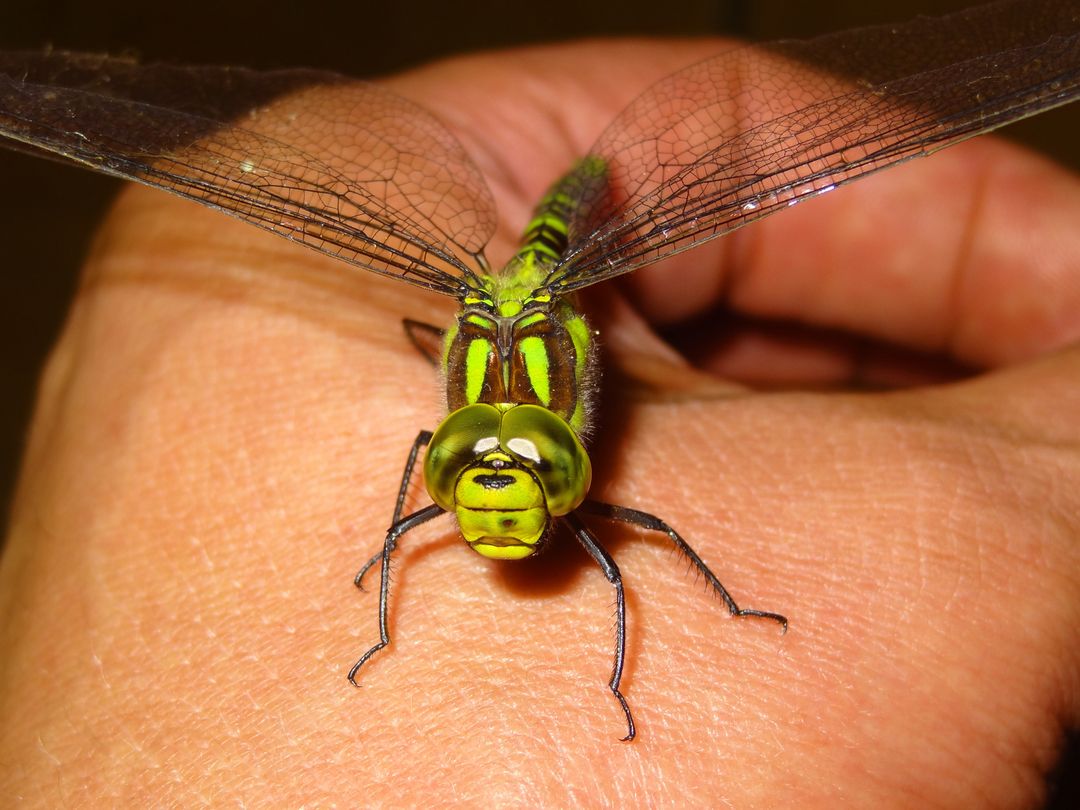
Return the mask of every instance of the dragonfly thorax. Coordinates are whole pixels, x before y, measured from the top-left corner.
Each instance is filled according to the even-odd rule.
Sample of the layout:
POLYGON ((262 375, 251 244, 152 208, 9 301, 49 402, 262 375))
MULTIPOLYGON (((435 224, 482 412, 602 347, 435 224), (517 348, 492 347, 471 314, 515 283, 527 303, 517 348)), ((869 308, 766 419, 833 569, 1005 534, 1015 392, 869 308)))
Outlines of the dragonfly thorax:
POLYGON ((444 351, 448 408, 451 412, 472 404, 510 405, 521 404, 538 405, 555 413, 580 434, 587 430, 590 395, 588 377, 593 364, 593 344, 590 331, 583 317, 564 301, 545 295, 533 294, 517 301, 469 299, 447 334, 444 351))
POLYGON ((537 405, 469 404, 451 413, 434 432, 424 462, 424 478, 429 494, 438 506, 456 514, 465 541, 479 554, 494 559, 520 559, 534 554, 542 545, 551 518, 567 514, 583 502, 591 482, 591 462, 575 431, 559 415, 537 405))

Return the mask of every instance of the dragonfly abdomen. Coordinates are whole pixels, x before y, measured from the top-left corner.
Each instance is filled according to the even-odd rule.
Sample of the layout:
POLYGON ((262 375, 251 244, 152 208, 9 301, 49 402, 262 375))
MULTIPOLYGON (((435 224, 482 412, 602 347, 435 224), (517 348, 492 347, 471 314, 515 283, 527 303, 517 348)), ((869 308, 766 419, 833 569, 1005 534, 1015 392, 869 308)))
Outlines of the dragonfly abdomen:
POLYGON ((583 205, 600 208, 599 201, 606 199, 608 178, 607 162, 596 156, 588 156, 581 160, 551 187, 538 204, 523 234, 522 246, 510 264, 534 262, 549 270, 564 258, 572 235, 570 223, 578 222, 583 205))

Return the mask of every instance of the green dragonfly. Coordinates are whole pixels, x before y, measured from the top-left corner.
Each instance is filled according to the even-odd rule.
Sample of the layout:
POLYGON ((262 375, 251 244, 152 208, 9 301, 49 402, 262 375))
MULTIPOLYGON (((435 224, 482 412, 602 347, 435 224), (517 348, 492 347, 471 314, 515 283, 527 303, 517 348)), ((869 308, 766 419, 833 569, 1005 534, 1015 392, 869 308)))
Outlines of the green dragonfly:
POLYGON ((583 442, 593 431, 597 351, 594 331, 575 306, 574 291, 650 264, 873 172, 1075 99, 1080 95, 1080 2, 1009 0, 945 17, 851 31, 808 41, 735 48, 690 66, 649 87, 610 124, 593 147, 540 201, 515 257, 495 272, 482 255, 496 225, 494 201, 479 171, 453 136, 430 113, 376 85, 314 71, 255 72, 233 68, 143 65, 131 60, 61 52, 0 54, 0 133, 12 148, 45 154, 167 190, 255 224, 345 262, 458 300, 461 310, 446 330, 409 322, 407 332, 444 369, 448 414, 434 431, 421 430, 409 451, 389 529, 380 548, 354 578, 358 587, 370 568, 381 568, 377 641, 347 673, 353 685, 360 667, 390 642, 387 614, 392 556, 405 533, 443 514, 452 512, 468 545, 484 557, 510 561, 542 551, 556 524, 566 524, 611 583, 616 597, 615 657, 609 687, 624 713, 628 741, 635 737, 634 719, 620 686, 625 654, 625 601, 621 571, 582 516, 620 521, 666 535, 707 580, 733 616, 769 619, 786 632, 788 619, 778 613, 741 608, 694 549, 664 520, 634 509, 588 499, 592 464, 583 442), (423 451, 423 479, 433 503, 406 515, 407 493, 423 451), (293 93, 319 87, 323 104, 289 106, 293 93), (345 114, 361 123, 339 138, 345 114))

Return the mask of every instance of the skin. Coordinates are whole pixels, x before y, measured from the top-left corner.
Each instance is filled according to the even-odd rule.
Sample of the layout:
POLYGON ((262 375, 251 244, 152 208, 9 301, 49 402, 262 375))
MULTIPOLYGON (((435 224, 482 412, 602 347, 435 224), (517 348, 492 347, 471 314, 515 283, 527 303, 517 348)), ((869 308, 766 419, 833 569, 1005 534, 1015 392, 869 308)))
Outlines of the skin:
MULTIPOLYGON (((441 417, 434 375, 399 330, 404 315, 447 324, 454 302, 365 274, 344 274, 333 262, 200 207, 145 189, 126 190, 103 226, 66 328, 45 372, 0 578, 0 793, 31 806, 438 806, 1029 807, 1038 805, 1067 727, 1077 726, 1080 665, 1080 351, 1080 182, 1044 159, 988 138, 862 181, 587 296, 610 360, 593 496, 659 513, 686 536, 743 606, 785 613, 792 623, 786 637, 769 621, 731 618, 660 538, 620 526, 594 526, 626 577, 630 633, 624 690, 638 720, 639 740, 623 745, 622 716, 608 691, 613 594, 598 570, 567 535, 532 563, 492 563, 466 551, 446 517, 407 536, 396 559, 389 648, 363 668, 358 691, 344 681, 349 664, 376 639, 376 592, 355 592, 349 577, 382 541, 405 454, 416 432, 441 417), (650 331, 724 306, 744 317, 710 339, 693 369, 650 331), (736 385, 738 377, 784 388, 769 394, 736 385), (891 391, 866 391, 866 381, 893 383, 891 391), (797 341, 776 324, 798 324, 797 341)), ((718 46, 713 42, 588 44, 459 59, 394 79, 390 85, 434 110, 457 134, 488 176, 506 226, 491 247, 493 261, 506 256, 531 204, 637 90, 718 46)), ((428 503, 417 486, 410 508, 428 503)))

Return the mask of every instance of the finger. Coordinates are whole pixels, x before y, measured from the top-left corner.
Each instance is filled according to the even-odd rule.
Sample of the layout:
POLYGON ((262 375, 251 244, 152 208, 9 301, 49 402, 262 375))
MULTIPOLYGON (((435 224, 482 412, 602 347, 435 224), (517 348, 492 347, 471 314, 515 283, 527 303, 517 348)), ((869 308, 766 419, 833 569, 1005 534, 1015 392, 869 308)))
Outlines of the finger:
POLYGON ((995 139, 984 139, 888 171, 736 232, 692 263, 687 258, 633 280, 636 297, 661 322, 706 311, 722 301, 741 313, 842 330, 922 351, 944 353, 958 362, 978 366, 996 366, 1030 357, 1080 339, 1080 235, 1073 226, 1080 213, 1080 184, 1076 177, 1034 154, 995 139))
MULTIPOLYGON (((1046 477, 1043 494, 1052 500, 1057 497, 1055 490, 1064 479, 1065 469, 1057 466, 1076 454, 1076 436, 1080 426, 1080 391, 1076 384, 1080 369, 1080 346, 1074 346, 1029 362, 984 375, 960 385, 947 387, 936 394, 966 418, 999 425, 1001 436, 1011 443, 1026 443, 1046 454, 1046 463, 1041 468, 1046 477)), ((1049 502, 1045 505, 1053 512, 1053 506, 1049 502)), ((1068 513, 1076 514, 1071 506, 1068 513)))
POLYGON ((677 325, 662 332, 663 336, 679 353, 696 367, 717 376, 757 388, 814 387, 833 387, 892 388, 934 384, 970 376, 974 369, 937 354, 907 349, 840 330, 816 327, 784 321, 756 319, 729 313, 719 317, 707 314, 686 324, 677 325))

